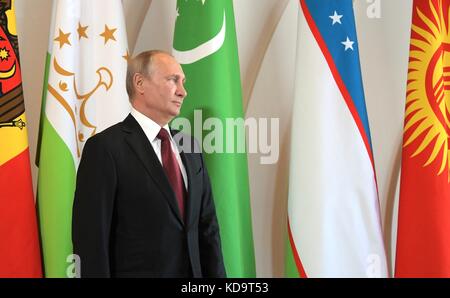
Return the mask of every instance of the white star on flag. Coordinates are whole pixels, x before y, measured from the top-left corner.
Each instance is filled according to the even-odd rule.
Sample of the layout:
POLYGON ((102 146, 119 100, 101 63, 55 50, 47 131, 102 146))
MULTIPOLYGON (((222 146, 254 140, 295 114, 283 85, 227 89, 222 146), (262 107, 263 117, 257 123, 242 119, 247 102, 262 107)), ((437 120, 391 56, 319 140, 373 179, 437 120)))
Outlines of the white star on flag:
POLYGON ((333 21, 332 25, 336 24, 337 23, 342 24, 341 21, 341 17, 342 19, 343 15, 338 15, 336 10, 335 12, 334 10, 334 15, 328 17, 331 18, 333 21))
POLYGON ((347 37, 346 41, 342 42, 341 42, 345 47, 345 51, 347 51, 349 49, 353 50, 352 51, 354 50, 353 47, 354 42, 349 39, 349 37, 347 37))

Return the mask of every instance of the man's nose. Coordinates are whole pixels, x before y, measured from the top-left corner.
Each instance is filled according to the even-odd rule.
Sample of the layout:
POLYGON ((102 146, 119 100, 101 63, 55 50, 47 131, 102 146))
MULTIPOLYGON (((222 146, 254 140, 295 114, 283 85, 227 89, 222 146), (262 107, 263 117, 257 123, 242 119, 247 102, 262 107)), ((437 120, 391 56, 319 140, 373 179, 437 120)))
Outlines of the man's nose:
POLYGON ((185 97, 187 96, 187 92, 185 88, 184 87, 183 83, 180 83, 177 88, 177 93, 176 93, 178 97, 186 98, 185 97))

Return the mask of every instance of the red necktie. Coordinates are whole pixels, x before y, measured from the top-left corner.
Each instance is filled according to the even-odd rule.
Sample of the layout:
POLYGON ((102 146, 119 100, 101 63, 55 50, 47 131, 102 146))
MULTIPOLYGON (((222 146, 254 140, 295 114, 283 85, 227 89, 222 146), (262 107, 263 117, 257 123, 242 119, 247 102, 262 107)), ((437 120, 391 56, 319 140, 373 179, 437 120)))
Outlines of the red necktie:
POLYGON ((166 129, 162 128, 161 129, 157 136, 161 141, 161 152, 162 162, 163 168, 172 187, 175 193, 177 199, 180 213, 184 221, 184 210, 185 188, 180 168, 178 162, 172 149, 169 134, 166 129))

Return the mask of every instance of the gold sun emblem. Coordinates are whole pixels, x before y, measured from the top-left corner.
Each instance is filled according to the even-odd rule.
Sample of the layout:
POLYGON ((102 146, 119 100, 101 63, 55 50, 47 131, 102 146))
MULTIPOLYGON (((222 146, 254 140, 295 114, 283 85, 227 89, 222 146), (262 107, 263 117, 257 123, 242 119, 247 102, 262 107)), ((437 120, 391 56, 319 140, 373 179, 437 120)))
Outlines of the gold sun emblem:
POLYGON ((450 18, 448 14, 448 9, 444 10, 442 0, 438 0, 437 7, 429 0, 431 14, 427 16, 417 8, 417 14, 420 20, 413 23, 409 67, 408 74, 407 95, 405 117, 405 147, 417 140, 421 144, 415 149, 412 158, 420 154, 425 154, 428 158, 423 166, 427 166, 433 163, 438 163, 438 175, 442 174, 446 169, 449 174, 449 159, 450 105, 450 34, 449 30, 450 18))
POLYGON ((9 52, 5 47, 4 48, 0 48, 0 59, 1 61, 8 60, 9 56, 10 58, 9 52))

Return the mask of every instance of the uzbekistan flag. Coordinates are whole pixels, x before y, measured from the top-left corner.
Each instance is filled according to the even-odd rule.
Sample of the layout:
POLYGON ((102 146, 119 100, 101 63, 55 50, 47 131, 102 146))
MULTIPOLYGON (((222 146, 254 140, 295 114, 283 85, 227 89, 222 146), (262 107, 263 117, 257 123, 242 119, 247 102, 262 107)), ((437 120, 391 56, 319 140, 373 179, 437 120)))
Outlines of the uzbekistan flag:
POLYGON ((301 0, 298 25, 297 67, 295 100, 293 118, 288 215, 289 242, 286 261, 286 272, 288 276, 314 277, 386 277, 388 273, 382 231, 371 141, 363 89, 354 16, 351 0, 301 0))

